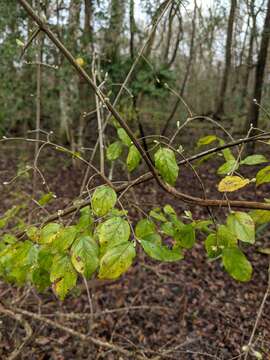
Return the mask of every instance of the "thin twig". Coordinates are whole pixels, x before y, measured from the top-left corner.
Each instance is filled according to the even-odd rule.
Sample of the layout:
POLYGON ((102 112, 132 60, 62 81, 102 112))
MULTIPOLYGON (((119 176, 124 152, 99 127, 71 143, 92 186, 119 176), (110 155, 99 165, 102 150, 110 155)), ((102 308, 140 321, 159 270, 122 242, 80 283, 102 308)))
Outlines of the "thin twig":
MULTIPOLYGON (((134 353, 112 343, 107 342, 79 332, 73 329, 46 318, 45 317, 40 315, 20 308, 17 308, 13 310, 20 314, 31 318, 32 319, 39 321, 52 327, 63 331, 69 334, 78 338, 82 341, 87 343, 91 343, 99 347, 105 348, 123 355, 127 357, 128 358, 134 358, 134 353)), ((139 355, 137 358, 140 359, 139 355)))
POLYGON ((247 360, 249 354, 252 349, 253 342, 255 334, 259 324, 260 319, 261 319, 266 302, 267 299, 270 293, 270 264, 269 262, 268 275, 268 283, 267 288, 265 292, 264 296, 257 314, 256 320, 247 346, 247 350, 245 354, 244 360, 247 360))
POLYGON ((19 314, 17 314, 9 309, 5 308, 1 303, 0 306, 0 312, 5 315, 12 318, 20 323, 23 327, 25 331, 26 335, 22 342, 7 358, 7 360, 14 360, 18 358, 20 356, 23 349, 30 339, 32 335, 33 332, 31 327, 29 323, 19 314))

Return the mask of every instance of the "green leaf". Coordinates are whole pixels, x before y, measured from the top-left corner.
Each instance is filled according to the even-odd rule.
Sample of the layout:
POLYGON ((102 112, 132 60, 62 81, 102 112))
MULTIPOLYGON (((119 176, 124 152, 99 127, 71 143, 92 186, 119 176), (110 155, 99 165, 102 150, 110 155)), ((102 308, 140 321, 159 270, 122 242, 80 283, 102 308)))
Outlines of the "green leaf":
POLYGON ((233 155, 231 150, 229 148, 225 148, 227 149, 222 150, 222 153, 226 162, 231 161, 235 161, 235 159, 234 155, 233 155))
POLYGON ((173 223, 170 222, 169 221, 165 222, 165 223, 161 225, 161 229, 163 233, 173 238, 174 238, 175 234, 175 228, 173 224, 173 223))
POLYGON ((168 204, 166 205, 165 205, 163 209, 164 209, 164 213, 166 213, 168 215, 176 215, 176 213, 172 206, 168 204))
POLYGON ((209 235, 208 236, 205 241, 204 245, 209 258, 213 259, 221 255, 223 250, 228 247, 233 247, 237 246, 237 240, 236 235, 232 233, 228 227, 224 225, 219 225, 221 226, 218 226, 217 232, 209 235))
POLYGON ((107 148, 106 155, 106 156, 109 161, 113 161, 117 159, 121 156, 123 149, 122 143, 119 141, 117 141, 113 143, 107 148))
POLYGON ((135 234, 138 239, 143 239, 149 235, 150 235, 156 232, 156 227, 154 223, 150 220, 146 219, 141 219, 137 224, 135 228, 135 234))
POLYGON ((249 213, 249 214, 255 223, 256 224, 264 224, 270 222, 270 211, 268 210, 254 210, 249 213))
POLYGON ((130 147, 132 144, 132 142, 130 138, 126 132, 123 128, 119 128, 117 131, 118 136, 121 141, 127 146, 130 147))
POLYGON ((236 280, 240 281, 245 282, 250 280, 252 275, 252 266, 250 262, 248 260, 243 252, 239 249, 235 247, 231 247, 233 248, 227 248, 223 250, 222 255, 223 264, 227 272, 236 280))
POLYGON ((113 217, 103 223, 98 227, 97 232, 102 252, 104 253, 105 249, 111 247, 113 247, 123 242, 127 242, 130 236, 130 227, 128 222, 122 218, 120 217, 113 217))
POLYGON ((24 41, 23 43, 20 39, 16 38, 16 44, 21 47, 24 47, 25 46, 24 41))
POLYGON ((68 249, 72 244, 78 232, 78 229, 75 227, 77 226, 68 226, 68 227, 61 229, 58 233, 56 237, 53 241, 52 244, 52 248, 58 250, 56 251, 62 252, 68 249))
POLYGON ((8 244, 13 244, 17 242, 17 238, 13 235, 12 234, 8 234, 6 233, 1 240, 5 243, 8 244))
POLYGON ((264 155, 260 155, 259 154, 255 155, 252 155, 247 157, 239 163, 242 165, 255 165, 267 162, 268 161, 264 155))
POLYGON ((41 268, 37 265, 36 264, 33 268, 32 275, 32 282, 37 289, 38 291, 43 292, 49 287, 51 283, 50 281, 50 277, 49 273, 45 270, 41 268))
POLYGON ((66 255, 59 254, 54 257, 50 274, 50 281, 53 282, 53 288, 55 292, 62 301, 68 292, 70 290, 76 285, 77 279, 77 274, 75 270, 72 265, 70 258, 66 255))
POLYGON ((239 165, 236 160, 230 160, 226 162, 218 168, 217 173, 220 175, 226 175, 233 171, 238 169, 239 165))
POLYGON ((61 225, 57 223, 50 223, 46 225, 41 229, 40 234, 39 243, 41 244, 45 244, 52 243, 57 236, 59 232, 61 229, 61 225))
POLYGON ((255 240, 255 226, 254 222, 250 216, 246 213, 240 211, 236 211, 236 212, 230 214, 227 219, 227 223, 230 230, 236 235, 239 240, 252 244, 254 244, 255 240))
POLYGON ((217 137, 214 135, 208 135, 204 137, 203 137, 198 140, 197 145, 198 147, 211 144, 213 142, 217 140, 217 137))
POLYGON ((40 232, 40 231, 37 227, 33 226, 31 226, 26 229, 26 234, 31 241, 35 242, 39 242, 40 232))
POLYGON ((80 210, 80 214, 81 214, 78 222, 76 226, 78 230, 81 234, 92 235, 94 226, 94 219, 91 211, 90 206, 86 206, 80 210))
POLYGON ((50 272, 51 269, 54 256, 50 248, 46 247, 42 247, 39 252, 38 254, 38 258, 37 260, 39 267, 49 272, 50 272))
POLYGON ((178 261, 184 258, 180 248, 170 250, 167 246, 161 244, 150 242, 146 240, 141 240, 140 242, 143 248, 147 255, 156 260, 167 262, 171 262, 178 261))
POLYGON ((136 253, 133 242, 125 242, 113 247, 108 249, 101 259, 100 262, 100 267, 98 277, 101 279, 112 279, 110 280, 116 279, 129 269, 130 265, 131 266, 136 253))
POLYGON ((12 208, 8 209, 0 219, 0 229, 1 229, 8 225, 9 221, 11 221, 18 213, 21 207, 19 206, 13 206, 12 208))
POLYGON ((160 212, 153 210, 151 210, 149 214, 150 216, 151 217, 158 221, 162 222, 166 222, 167 221, 166 217, 161 213, 163 212, 158 211, 160 212))
POLYGON ((179 170, 179 168, 177 164, 174 152, 170 149, 166 148, 160 148, 155 154, 155 165, 164 181, 171 185, 175 185, 176 180, 178 176, 179 170))
POLYGON ((38 201, 38 202, 40 206, 44 206, 52 200, 55 196, 55 194, 51 192, 45 194, 43 194, 38 201))
POLYGON ((213 222, 210 220, 197 220, 193 222, 193 225, 195 229, 206 233, 210 233, 212 231, 207 227, 211 225, 212 225, 213 222))
POLYGON ((233 247, 237 246, 237 237, 235 233, 233 233, 229 227, 225 225, 219 225, 217 231, 217 242, 218 246, 222 248, 227 247, 233 247))
POLYGON ((149 234, 145 236, 142 240, 157 244, 162 244, 162 239, 160 235, 156 232, 156 233, 149 234))
POLYGON ((131 172, 135 170, 139 164, 141 159, 141 157, 140 153, 134 145, 131 145, 129 149, 129 151, 128 156, 126 161, 127 163, 128 171, 131 172))
POLYGON ((217 257, 221 255, 222 251, 222 249, 217 243, 217 234, 215 233, 213 233, 208 235, 204 243, 205 249, 207 253, 208 257, 212 259, 217 257))
POLYGON ((99 251, 97 243, 89 236, 81 236, 76 239, 72 246, 71 251, 71 260, 73 265, 78 272, 82 274, 87 278, 91 278, 92 274, 95 272, 99 265, 99 251))
POLYGON ((38 255, 37 259, 37 263, 34 267, 32 273, 32 283, 36 286, 38 290, 42 292, 46 290, 50 285, 51 284, 50 279, 50 273, 52 265, 53 259, 53 255, 50 248, 46 245, 40 249, 38 255))
POLYGON ((264 183, 266 183, 270 182, 270 166, 266 166, 257 173, 256 178, 256 185, 258 186, 264 183))
POLYGON ((117 196, 115 191, 113 189, 106 185, 102 185, 97 188, 94 193, 92 199, 92 208, 94 212, 97 216, 103 216, 107 214, 110 210, 114 208, 115 205, 117 200, 117 196))
MULTIPOLYGON (((229 148, 225 148, 227 149, 222 150, 222 155, 223 153, 224 158, 226 161, 227 162, 231 160, 235 160, 235 159, 234 155, 233 155, 231 150, 229 148)), ((219 138, 219 142, 220 146, 224 145, 225 144, 224 140, 219 138)))
POLYGON ((194 228, 192 224, 186 224, 177 229, 177 234, 176 239, 179 244, 183 247, 187 249, 191 249, 194 246, 195 242, 195 232, 194 228))
POLYGON ((15 281, 17 284, 22 285, 31 280, 31 270, 32 266, 36 263, 38 254, 38 247, 30 241, 26 241, 22 242, 6 247, 7 251, 0 254, 1 262, 4 266, 8 276, 9 281, 15 281))

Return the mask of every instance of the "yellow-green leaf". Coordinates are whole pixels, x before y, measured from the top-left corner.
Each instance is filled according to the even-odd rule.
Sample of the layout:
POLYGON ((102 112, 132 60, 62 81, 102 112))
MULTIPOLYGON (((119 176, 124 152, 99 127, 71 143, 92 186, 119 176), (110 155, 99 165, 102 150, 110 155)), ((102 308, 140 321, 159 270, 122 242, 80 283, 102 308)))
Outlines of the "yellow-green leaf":
POLYGON ((131 145, 129 149, 129 151, 128 156, 126 161, 129 173, 135 170, 139 164, 141 159, 141 156, 139 152, 135 146, 133 145, 131 145))
POLYGON ((115 205, 117 200, 117 196, 115 191, 113 189, 106 185, 102 185, 97 188, 94 193, 92 199, 92 208, 94 212, 97 216, 103 216, 107 214, 115 205))
POLYGON ((140 240, 141 244, 143 248, 147 255, 156 260, 167 262, 171 262, 178 261, 184 258, 183 254, 182 253, 181 248, 171 249, 169 249, 166 245, 158 244, 160 243, 144 240, 140 240))
POLYGON ((122 143, 119 141, 115 141, 108 147, 106 152, 106 156, 109 161, 114 161, 120 157, 122 153, 123 147, 122 143))
POLYGON ((249 213, 256 225, 257 224, 264 224, 270 222, 270 211, 268 210, 254 210, 249 213))
POLYGON ((134 258, 136 254, 135 248, 133 242, 124 242, 116 246, 108 249, 100 261, 100 267, 98 277, 101 279, 112 279, 110 280, 116 279, 129 269, 132 264, 134 258))
POLYGON ((77 226, 67 226, 67 227, 60 230, 57 234, 51 245, 52 247, 53 248, 60 252, 62 252, 68 249, 72 244, 78 232, 78 229, 75 227, 77 226))
POLYGON ((218 186, 218 190, 221 192, 232 192, 242 188, 251 182, 250 181, 249 179, 244 179, 238 176, 227 176, 221 180, 218 186))
POLYGON ((50 280, 53 284, 53 288, 55 292, 62 301, 70 289, 71 290, 76 284, 77 278, 77 274, 75 270, 72 265, 71 261, 68 255, 56 255, 53 260, 50 276, 50 280))
POLYGON ((256 178, 256 185, 258 186, 264 183, 266 183, 270 182, 270 166, 266 166, 257 173, 256 178))
POLYGON ((240 164, 243 165, 255 165, 267 162, 268 161, 264 155, 255 154, 247 157, 243 160, 242 160, 240 164))
POLYGON ((210 144, 218 139, 217 138, 215 135, 208 135, 204 137, 203 137, 198 140, 197 145, 198 147, 210 144))
POLYGON ((46 225, 41 229, 40 234, 39 243, 44 244, 52 243, 54 241, 61 229, 61 225, 57 223, 50 223, 46 225))
POLYGON ((72 246, 71 251, 71 260, 73 265, 78 272, 82 274, 87 278, 90 278, 97 268, 99 264, 99 251, 98 246, 94 239, 89 236, 81 236, 76 239, 72 246))
POLYGON ((16 44, 21 47, 24 47, 25 46, 24 41, 23 43, 20 39, 16 38, 16 44))
POLYGON ((236 160, 230 160, 226 162, 219 167, 217 173, 220 175, 226 175, 233 171, 233 170, 237 170, 239 166, 236 160))
POLYGON ((233 248, 227 248, 223 250, 222 255, 223 264, 227 272, 236 280, 243 282, 249 281, 251 279, 252 273, 252 266, 250 262, 248 260, 243 252, 239 249, 235 247, 231 247, 233 248))
POLYGON ((121 141, 127 146, 128 146, 128 147, 132 145, 132 142, 126 131, 123 128, 119 128, 117 131, 118 136, 121 141))
POLYGON ((232 213, 228 216, 227 220, 227 224, 229 228, 237 237, 241 241, 253 244, 255 241, 255 225, 253 219, 247 213, 238 211, 233 213, 232 213))
POLYGON ((103 223, 99 226, 97 232, 102 252, 104 252, 106 248, 113 247, 123 242, 127 242, 130 236, 130 227, 127 221, 120 217, 116 216, 114 216, 103 223))
POLYGON ((170 149, 166 148, 160 148, 155 154, 155 165, 164 181, 171 185, 175 185, 176 180, 178 176, 179 168, 177 164, 174 152, 170 149))

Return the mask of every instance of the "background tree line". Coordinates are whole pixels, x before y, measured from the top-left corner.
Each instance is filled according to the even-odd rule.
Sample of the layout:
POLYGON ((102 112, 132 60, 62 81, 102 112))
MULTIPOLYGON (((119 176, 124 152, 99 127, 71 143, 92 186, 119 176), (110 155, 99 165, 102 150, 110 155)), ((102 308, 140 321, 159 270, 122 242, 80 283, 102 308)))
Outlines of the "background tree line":
MULTIPOLYGON (((147 128, 155 129, 163 134, 175 127, 175 122, 186 120, 187 110, 181 101, 182 97, 194 112, 201 115, 210 115, 241 132, 246 131, 252 123, 256 128, 260 109, 253 99, 257 100, 266 111, 261 112, 260 128, 268 122, 266 112, 269 98, 269 72, 267 58, 270 18, 270 1, 261 0, 197 1, 105 0, 42 0, 32 0, 31 4, 46 18, 53 30, 92 76, 97 84, 114 100, 141 48, 145 44, 142 54, 124 89, 117 108, 143 137, 147 128)), ((32 45, 24 53, 24 47, 35 32, 35 27, 15 0, 8 1, 0 0, 2 16, 0 20, 0 56, 1 62, 0 129, 2 133, 22 133, 35 127, 36 101, 37 64, 41 64, 40 80, 42 84, 40 114, 40 128, 52 130, 64 141, 68 141, 76 151, 88 145, 88 139, 96 139, 97 132, 94 119, 98 117, 101 123, 105 121, 106 113, 94 94, 90 92, 83 80, 77 76, 63 57, 41 33, 34 40, 32 45)))

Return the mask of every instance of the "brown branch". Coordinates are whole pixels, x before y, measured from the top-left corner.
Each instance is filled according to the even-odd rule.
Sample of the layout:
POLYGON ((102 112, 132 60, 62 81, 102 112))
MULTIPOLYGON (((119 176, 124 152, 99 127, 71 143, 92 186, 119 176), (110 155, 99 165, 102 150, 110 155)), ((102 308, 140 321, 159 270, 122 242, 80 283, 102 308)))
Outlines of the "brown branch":
POLYGON ((34 40, 38 35, 41 30, 38 26, 33 32, 30 37, 28 41, 24 46, 21 53, 20 57, 20 61, 22 59, 26 51, 32 43, 34 40))

